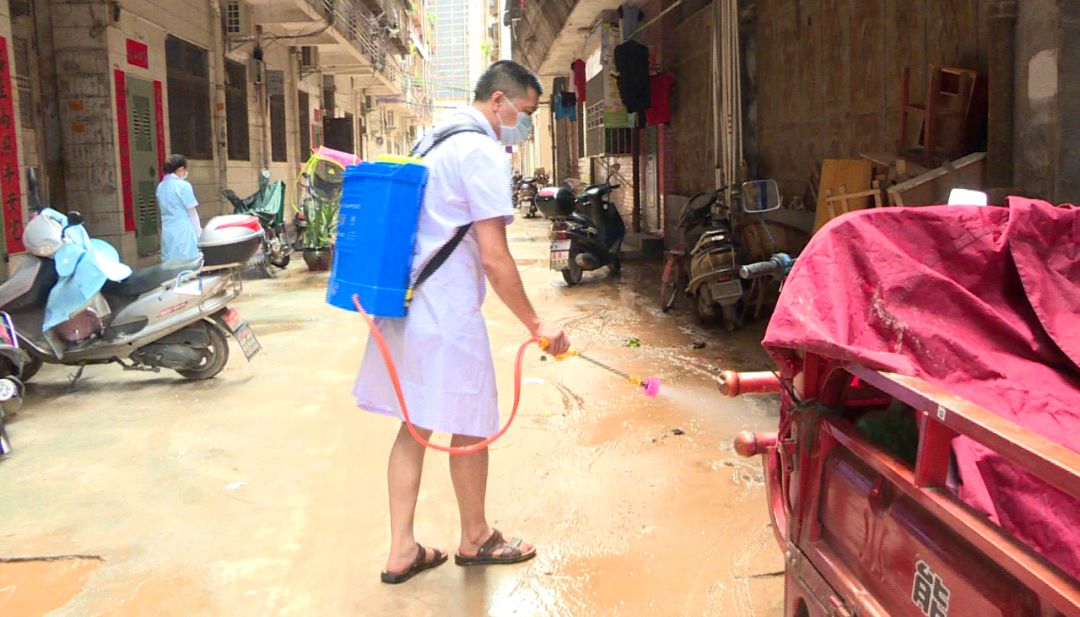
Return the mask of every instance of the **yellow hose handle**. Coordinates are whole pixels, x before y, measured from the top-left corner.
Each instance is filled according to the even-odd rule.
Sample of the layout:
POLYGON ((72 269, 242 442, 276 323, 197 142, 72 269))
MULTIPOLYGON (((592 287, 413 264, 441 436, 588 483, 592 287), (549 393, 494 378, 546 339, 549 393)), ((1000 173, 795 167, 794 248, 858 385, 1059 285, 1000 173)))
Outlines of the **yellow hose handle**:
MULTIPOLYGON (((556 361, 562 361, 575 356, 579 355, 579 352, 571 348, 563 354, 557 356, 553 356, 556 361)), ((537 341, 538 346, 542 351, 546 351, 550 345, 550 343, 546 338, 542 338, 537 341)))

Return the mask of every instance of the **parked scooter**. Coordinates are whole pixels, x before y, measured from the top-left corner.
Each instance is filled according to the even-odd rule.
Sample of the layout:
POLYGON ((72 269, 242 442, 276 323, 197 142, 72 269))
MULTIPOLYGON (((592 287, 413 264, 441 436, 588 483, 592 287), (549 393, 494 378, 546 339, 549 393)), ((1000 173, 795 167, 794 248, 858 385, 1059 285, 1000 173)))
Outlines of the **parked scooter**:
MULTIPOLYGON (((692 299, 695 312, 702 321, 712 321, 720 317, 726 329, 733 330, 741 326, 744 319, 744 297, 751 289, 740 277, 740 270, 752 257, 742 241, 739 231, 756 216, 780 208, 780 196, 775 180, 745 182, 740 188, 733 187, 710 193, 700 193, 692 197, 684 208, 677 225, 683 232, 682 247, 669 253, 662 278, 661 303, 665 311, 673 306, 681 290, 692 299), (687 254, 686 247, 692 247, 687 254)), ((768 226, 762 223, 768 236, 768 226)))
POLYGON ((539 211, 537 206, 536 199, 538 191, 538 186, 534 177, 529 176, 521 179, 517 186, 517 207, 523 210, 525 218, 532 218, 536 217, 539 211))
POLYGON ((514 171, 511 178, 512 204, 515 209, 518 207, 519 199, 519 186, 524 176, 518 171, 514 171))
POLYGON ((591 271, 607 266, 611 274, 616 275, 621 271, 621 260, 619 254, 625 234, 625 224, 610 196, 620 185, 610 183, 610 176, 608 182, 590 186, 576 198, 568 187, 550 187, 541 191, 537 201, 543 214, 553 220, 550 235, 551 241, 550 268, 561 272, 566 283, 571 286, 581 283, 584 271, 591 271))
POLYGON ((264 235, 261 249, 252 260, 252 265, 268 277, 277 276, 274 268, 285 269, 289 264, 293 247, 289 239, 285 221, 285 181, 270 183, 271 172, 264 169, 260 175, 258 192, 242 199, 231 189, 222 190, 223 196, 233 205, 235 214, 249 214, 257 216, 262 227, 264 235))
POLYGON ((14 329, 10 324, 10 318, 5 314, 0 313, 0 366, 0 458, 11 453, 12 447, 5 425, 5 412, 17 410, 21 406, 24 387, 21 381, 18 377, 29 360, 29 356, 23 350, 18 348, 18 342, 14 329))
MULTIPOLYGON (((203 256, 190 261, 172 261, 139 269, 117 282, 109 279, 86 303, 72 311, 63 310, 66 320, 46 330, 51 292, 64 281, 53 258, 74 237, 87 237, 82 231, 83 219, 77 211, 66 216, 47 208, 35 214, 26 227, 23 239, 27 249, 9 280, 0 286, 0 309, 10 314, 19 345, 29 353, 30 360, 20 373, 23 382, 30 379, 45 362, 79 367, 71 385, 76 383, 86 365, 116 363, 128 370, 159 371, 163 368, 174 370, 189 380, 212 379, 225 367, 229 356, 228 335, 235 337, 248 359, 262 349, 249 325, 228 304, 241 294, 240 268, 255 254, 261 241, 261 229, 255 217, 234 215, 216 217, 208 222, 199 241, 203 256)), ((79 277, 79 270, 68 263, 60 264, 65 277, 79 277)), ((96 260, 89 252, 81 259, 96 260)))

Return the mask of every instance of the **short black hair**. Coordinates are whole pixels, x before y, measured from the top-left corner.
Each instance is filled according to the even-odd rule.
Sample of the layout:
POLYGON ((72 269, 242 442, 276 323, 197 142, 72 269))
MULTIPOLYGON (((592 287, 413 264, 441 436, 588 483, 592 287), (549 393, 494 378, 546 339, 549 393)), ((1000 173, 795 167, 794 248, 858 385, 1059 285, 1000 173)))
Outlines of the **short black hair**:
POLYGON ((512 98, 517 98, 526 94, 528 89, 534 89, 538 95, 543 94, 543 88, 537 75, 521 64, 510 60, 501 60, 492 64, 477 81, 474 92, 474 102, 488 102, 496 91, 500 91, 512 98))
POLYGON ((171 154, 168 158, 164 165, 164 173, 172 173, 181 168, 188 168, 188 161, 184 155, 178 154, 171 154))

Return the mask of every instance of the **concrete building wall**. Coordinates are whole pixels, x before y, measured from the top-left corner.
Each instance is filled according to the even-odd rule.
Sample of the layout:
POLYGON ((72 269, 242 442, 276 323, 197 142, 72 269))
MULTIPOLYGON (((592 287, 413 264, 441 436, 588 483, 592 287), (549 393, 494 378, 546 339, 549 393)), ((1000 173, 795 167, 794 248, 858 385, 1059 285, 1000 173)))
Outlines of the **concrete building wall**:
MULTIPOLYGON (((135 234, 124 230, 120 143, 117 137, 117 99, 114 71, 161 84, 166 155, 174 151, 169 116, 169 94, 164 42, 170 34, 208 50, 211 98, 217 70, 211 43, 213 26, 206 3, 181 4, 162 0, 134 0, 124 3, 119 20, 113 21, 108 2, 54 0, 49 5, 55 41, 60 117, 68 208, 83 211, 92 234, 117 246, 125 260, 134 265, 156 262, 156 255, 137 257, 135 234), (130 39, 148 46, 148 69, 129 63, 126 49, 130 39)), ((220 178, 216 145, 210 159, 190 159, 189 177, 199 201, 202 221, 233 210, 219 192, 227 186, 243 197, 256 191, 261 170, 268 167, 273 180, 286 180, 290 196, 303 159, 300 154, 300 131, 309 131, 323 113, 323 73, 300 74, 296 55, 286 43, 272 43, 262 46, 266 69, 284 72, 286 161, 272 161, 269 109, 265 86, 254 83, 249 65, 254 43, 246 43, 224 53, 227 58, 247 66, 247 88, 249 156, 246 160, 228 159, 224 178, 220 178), (298 90, 309 95, 308 117, 301 122, 297 102, 298 90)), ((341 78, 335 106, 356 116, 359 145, 361 94, 348 78, 341 78)), ((212 138, 224 133, 211 108, 212 138)), ((292 209, 286 207, 286 217, 292 219, 292 209)), ((312 146, 317 145, 316 135, 311 135, 312 146)))
POLYGON ((1080 82, 1076 79, 1080 72, 1080 50, 1074 42, 1080 33, 1080 7, 1074 2, 1059 2, 1052 0, 1031 0, 1017 3, 1015 111, 1014 184, 1027 194, 1057 202, 1080 203, 1080 82))
POLYGON ((672 93, 672 121, 667 143, 667 161, 674 166, 674 173, 667 184, 667 192, 688 195, 715 188, 714 170, 715 162, 713 107, 711 91, 712 11, 711 4, 692 12, 678 12, 666 26, 670 36, 662 67, 676 79, 672 93))
POLYGON ((62 141, 64 145, 65 190, 68 209, 81 211, 97 237, 111 242, 124 254, 134 254, 134 240, 127 246, 124 241, 123 215, 120 191, 119 158, 115 125, 116 110, 112 68, 109 45, 111 16, 105 3, 93 3, 56 0, 50 3, 54 48, 56 61, 62 141))
POLYGON ((928 64, 986 70, 985 33, 978 0, 916 0, 908 2, 877 0, 758 0, 747 7, 756 11, 756 99, 758 144, 760 174, 779 179, 786 194, 801 194, 816 164, 825 158, 857 157, 861 153, 894 151, 898 137, 901 72, 905 65, 911 65, 913 101, 923 100, 928 64))

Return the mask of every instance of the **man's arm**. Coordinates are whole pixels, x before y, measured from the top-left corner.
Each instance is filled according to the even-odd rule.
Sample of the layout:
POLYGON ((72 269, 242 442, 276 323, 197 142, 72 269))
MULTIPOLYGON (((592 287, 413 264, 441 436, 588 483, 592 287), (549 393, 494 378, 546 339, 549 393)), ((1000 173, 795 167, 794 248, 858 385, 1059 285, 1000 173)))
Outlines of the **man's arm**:
POLYGON ((515 262, 510 252, 507 241, 505 218, 497 217, 475 222, 474 226, 480 250, 483 269, 495 292, 502 301, 533 335, 545 339, 550 343, 549 352, 555 355, 560 355, 569 349, 569 340, 561 328, 541 322, 526 294, 515 262))

